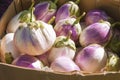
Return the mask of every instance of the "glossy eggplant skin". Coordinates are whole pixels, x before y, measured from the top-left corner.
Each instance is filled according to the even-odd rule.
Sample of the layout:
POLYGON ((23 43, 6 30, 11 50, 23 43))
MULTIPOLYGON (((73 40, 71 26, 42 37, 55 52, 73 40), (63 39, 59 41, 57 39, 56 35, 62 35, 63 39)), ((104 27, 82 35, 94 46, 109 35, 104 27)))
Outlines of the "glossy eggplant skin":
POLYGON ((82 32, 79 38, 79 41, 82 46, 86 46, 90 44, 97 43, 97 44, 106 45, 106 44, 109 40, 111 36, 111 30, 109 22, 101 22, 103 23, 98 22, 93 24, 92 24, 85 28, 82 32))
POLYGON ((58 9, 58 10, 56 14, 56 16, 55 23, 56 23, 61 20, 64 19, 71 17, 72 18, 77 18, 80 14, 79 6, 75 3, 73 1, 69 1, 65 3, 58 9))
POLYGON ((98 9, 100 10, 97 9, 92 10, 88 11, 85 17, 86 26, 87 25, 89 25, 100 21, 101 20, 108 21, 109 20, 109 16, 105 13, 107 12, 103 12, 105 11, 98 9))
POLYGON ((18 29, 17 30, 15 33, 14 39, 14 43, 16 47, 21 53, 25 53, 31 55, 35 55, 33 56, 38 55, 39 55, 43 54, 49 50, 52 46, 53 45, 55 40, 56 40, 56 34, 53 28, 53 26, 42 21, 35 21, 35 22, 25 25, 23 25, 18 29))
POLYGON ((43 1, 45 2, 41 2, 35 5, 35 7, 34 14, 37 20, 41 20, 47 23, 47 21, 48 23, 50 19, 54 16, 55 16, 57 9, 56 3, 55 5, 52 1, 43 1))

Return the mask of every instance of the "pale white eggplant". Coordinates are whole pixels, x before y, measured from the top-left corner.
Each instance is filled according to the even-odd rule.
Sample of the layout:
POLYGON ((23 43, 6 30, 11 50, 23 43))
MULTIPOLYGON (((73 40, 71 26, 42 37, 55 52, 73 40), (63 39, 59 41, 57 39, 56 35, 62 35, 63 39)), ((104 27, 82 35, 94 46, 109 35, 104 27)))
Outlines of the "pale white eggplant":
POLYGON ((12 60, 17 58, 19 55, 19 51, 18 51, 13 43, 13 41, 14 33, 9 33, 7 34, 3 37, 1 41, 1 45, 0 50, 1 48, 1 60, 2 62, 11 63, 12 60))
POLYGON ((82 50, 78 51, 78 52, 75 58, 75 63, 80 67, 82 71, 89 72, 100 72, 105 66, 107 62, 107 55, 104 49, 104 47, 98 44, 93 44, 89 45, 83 48, 82 50))
POLYGON ((33 1, 29 9, 28 10, 24 10, 20 12, 12 18, 9 22, 7 26, 6 32, 9 33, 13 33, 18 29, 20 25, 24 24, 24 26, 26 22, 27 23, 37 20, 36 19, 33 13, 34 9, 33 7, 35 2, 33 1))
POLYGON ((53 28, 53 26, 42 21, 34 21, 36 22, 32 22, 29 24, 26 25, 28 26, 24 25, 23 25, 20 27, 19 28, 15 33, 14 39, 14 43, 17 48, 21 53, 25 53, 31 55, 39 55, 43 54, 49 50, 50 48, 51 50, 52 44, 53 46, 55 39, 56 41, 56 34, 53 28))
POLYGON ((55 59, 62 56, 67 57, 71 59, 73 59, 75 55, 76 47, 74 41, 67 37, 63 36, 58 36, 60 37, 57 37, 53 47, 52 48, 49 53, 48 58, 49 62, 53 62, 55 59))
POLYGON ((80 71, 80 67, 79 69, 78 65, 75 64, 74 61, 73 62, 70 58, 64 57, 60 57, 56 59, 51 63, 51 64, 50 68, 54 71, 61 72, 65 72, 76 71, 80 71))

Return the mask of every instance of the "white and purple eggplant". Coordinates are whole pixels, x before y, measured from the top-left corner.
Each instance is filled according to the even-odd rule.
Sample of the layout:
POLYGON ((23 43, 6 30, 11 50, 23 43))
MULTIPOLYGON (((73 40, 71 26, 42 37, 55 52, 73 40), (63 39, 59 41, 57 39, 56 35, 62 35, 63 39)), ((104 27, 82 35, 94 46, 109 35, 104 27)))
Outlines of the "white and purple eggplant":
POLYGON ((16 48, 13 41, 14 35, 14 33, 10 33, 6 34, 1 40, 1 42, 0 47, 1 45, 0 49, 1 53, 0 52, 1 56, 1 61, 6 63, 10 63, 20 55, 18 50, 16 48))
POLYGON ((20 25, 24 24, 24 25, 29 22, 31 21, 35 21, 36 20, 34 14, 33 16, 33 12, 34 8, 33 7, 34 3, 33 3, 30 8, 29 10, 24 10, 20 12, 12 18, 8 24, 6 31, 8 33, 13 33, 17 30, 20 25))
POLYGON ((44 65, 43 64, 42 62, 35 57, 34 57, 30 55, 24 54, 25 55, 21 55, 12 62, 12 64, 18 66, 22 67, 35 69, 40 70, 42 69, 44 65))
POLYGON ((49 62, 52 62, 57 58, 62 56, 67 57, 71 59, 73 59, 75 55, 76 49, 76 47, 74 41, 70 39, 70 36, 66 37, 64 36, 60 36, 58 37, 57 37, 55 42, 53 46, 48 54, 48 58, 49 62))
POLYGON ((25 53, 30 55, 34 55, 34 56, 43 54, 49 50, 53 45, 56 39, 56 34, 53 28, 53 26, 42 21, 36 21, 29 23, 30 24, 20 26, 15 33, 14 38, 14 43, 16 47, 21 53, 25 53))
MULTIPOLYGON (((64 4, 62 5, 61 6, 58 10, 56 14, 56 16, 55 23, 56 23, 60 20, 65 19, 70 17, 74 17, 75 18, 79 16, 80 12, 78 11, 80 11, 79 7, 76 3, 72 1, 69 1, 64 4)), ((78 2, 80 0, 75 1, 78 2)))
POLYGON ((70 30, 72 31, 71 38, 74 42, 78 42, 79 36, 81 32, 81 25, 79 23, 75 24, 73 23, 77 20, 74 18, 66 18, 68 19, 59 20, 61 21, 57 22, 54 28, 55 31, 57 36, 67 36, 70 30))
POLYGON ((90 25, 85 28, 82 32, 79 38, 79 40, 80 44, 84 47, 90 44, 97 43, 97 44, 106 45, 109 40, 111 37, 111 27, 109 26, 111 26, 109 22, 105 21, 101 22, 98 22, 90 25))
POLYGON ((35 5, 35 7, 34 14, 37 20, 41 20, 47 23, 48 23, 49 20, 54 16, 55 16, 57 9, 57 7, 55 3, 51 1, 43 1, 45 2, 41 2, 35 5))
POLYGON ((96 10, 91 10, 87 12, 85 19, 86 25, 88 25, 101 21, 99 20, 109 21, 110 18, 105 11, 98 9, 94 9, 96 10))
POLYGON ((96 44, 92 44, 84 48, 78 52, 75 58, 75 63, 80 67, 82 71, 89 72, 100 72, 105 66, 107 62, 107 55, 104 49, 105 48, 100 45, 96 44))
POLYGON ((57 22, 55 26, 54 25, 54 29, 55 31, 57 36, 67 36, 70 30, 71 31, 72 31, 71 37, 70 38, 76 43, 78 43, 78 40, 82 30, 81 27, 80 23, 79 23, 81 18, 85 15, 85 11, 83 14, 76 19, 77 18, 71 18, 71 17, 64 19, 61 20, 57 22))
POLYGON ((61 72, 67 72, 76 71, 80 71, 80 68, 74 63, 75 62, 70 59, 71 58, 64 57, 60 57, 56 59, 51 63, 51 64, 50 68, 54 71, 61 72))

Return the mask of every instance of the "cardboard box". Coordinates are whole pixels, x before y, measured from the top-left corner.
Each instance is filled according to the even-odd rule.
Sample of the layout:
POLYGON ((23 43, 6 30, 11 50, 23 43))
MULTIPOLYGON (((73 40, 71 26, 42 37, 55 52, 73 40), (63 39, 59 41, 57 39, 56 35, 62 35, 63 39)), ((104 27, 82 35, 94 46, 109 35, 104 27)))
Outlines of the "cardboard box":
MULTIPOLYGON (((49 71, 45 71, 41 70, 42 71, 36 70, 28 69, 14 66, 9 64, 1 63, 0 64, 0 80, 120 80, 120 72, 114 72, 100 73, 86 74, 82 74, 79 72, 73 71, 75 72, 63 73, 53 72, 49 71)), ((91 9, 98 8, 102 9, 106 11, 108 15, 115 19, 116 21, 120 21, 120 0, 89 0, 91 1, 87 0, 81 0, 80 4, 79 4, 81 11, 81 12, 90 10, 91 9)), ((14 0, 9 7, 5 13, 2 17, 0 21, 0 38, 2 38, 5 34, 5 32, 7 25, 11 18, 21 11, 25 9, 28 9, 29 5, 30 7, 31 1, 32 0, 14 0)), ((40 0, 34 0, 37 2, 40 0)))

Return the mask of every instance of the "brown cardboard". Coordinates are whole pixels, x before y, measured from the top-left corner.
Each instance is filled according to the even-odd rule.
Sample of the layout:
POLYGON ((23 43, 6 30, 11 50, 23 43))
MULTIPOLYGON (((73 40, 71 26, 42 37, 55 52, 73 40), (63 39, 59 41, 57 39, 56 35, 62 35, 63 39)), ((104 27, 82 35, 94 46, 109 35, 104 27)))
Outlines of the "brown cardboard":
MULTIPOLYGON (((29 69, 18 67, 8 64, 4 63, 0 63, 0 80, 114 80, 112 79, 116 80, 120 80, 120 72, 112 72, 102 73, 86 74, 88 73, 83 74, 80 72, 75 71, 73 72, 64 73, 48 71, 39 70, 35 70, 29 69)), ((81 0, 80 4, 79 5, 81 10, 81 14, 83 11, 87 11, 91 9, 98 8, 104 9, 108 14, 109 15, 115 19, 116 20, 120 21, 120 0, 81 0)), ((22 10, 25 9, 26 9, 30 6, 31 2, 31 0, 14 0, 9 7, 5 13, 2 17, 0 21, 0 38, 2 38, 4 36, 7 25, 11 18, 22 10)), ((36 0, 37 2, 40 0, 36 0)))
POLYGON ((120 73, 116 72, 104 73, 105 74, 101 73, 96 74, 94 73, 95 74, 82 75, 81 73, 77 72, 63 73, 53 72, 43 71, 28 69, 22 68, 11 65, 6 64, 4 63, 0 63, 0 80, 114 80, 112 79, 116 80, 120 80, 120 73))
POLYGON ((88 2, 88 0, 81 0, 80 7, 80 8, 82 11, 86 11, 96 8, 105 10, 107 14, 113 18, 117 21, 120 21, 120 0, 92 0, 88 2))

